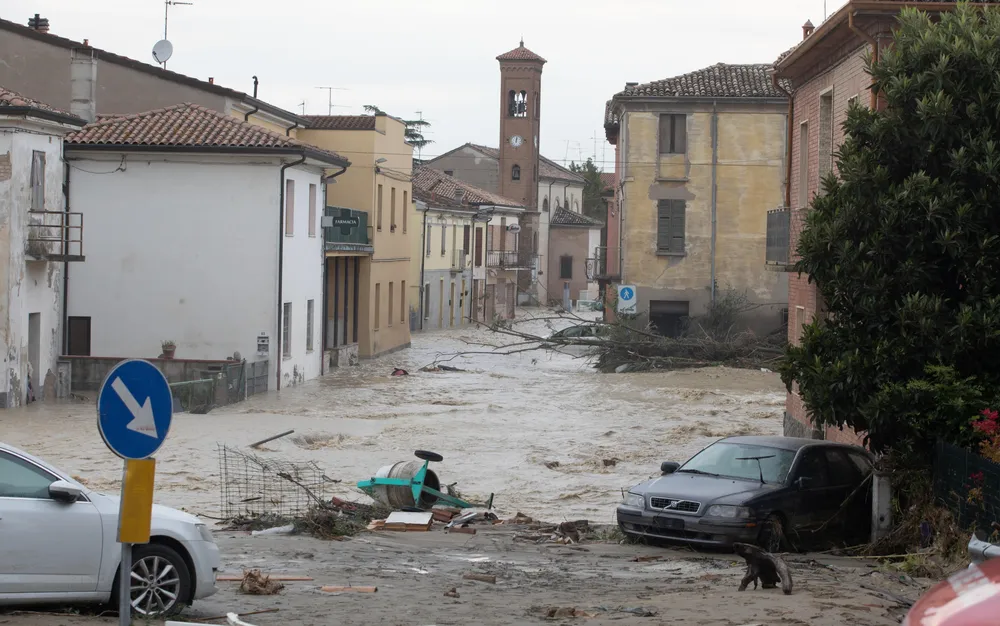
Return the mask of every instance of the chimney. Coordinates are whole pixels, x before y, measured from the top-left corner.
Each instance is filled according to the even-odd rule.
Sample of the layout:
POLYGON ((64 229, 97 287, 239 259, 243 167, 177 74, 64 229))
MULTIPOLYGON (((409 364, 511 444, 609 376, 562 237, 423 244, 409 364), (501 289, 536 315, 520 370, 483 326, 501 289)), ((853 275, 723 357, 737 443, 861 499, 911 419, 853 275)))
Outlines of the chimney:
POLYGON ((625 84, 626 88, 638 86, 638 82, 626 82, 625 84))
POLYGON ((214 84, 214 77, 210 77, 209 76, 208 81, 210 84, 214 84))
POLYGON ((96 116, 96 78, 97 68, 95 54, 93 48, 72 48, 71 53, 71 99, 70 110, 72 114, 85 120, 89 123, 94 121, 96 116))
POLYGON ((28 27, 34 30, 44 33, 49 32, 49 19, 40 17, 40 14, 36 13, 33 17, 29 18, 28 23, 28 27))
POLYGON ((807 19, 807 22, 802 26, 803 34, 803 39, 805 39, 813 33, 815 29, 811 21, 807 19))
POLYGON ((461 201, 464 195, 464 191, 460 188, 456 188, 454 192, 454 197, 457 201, 461 201))

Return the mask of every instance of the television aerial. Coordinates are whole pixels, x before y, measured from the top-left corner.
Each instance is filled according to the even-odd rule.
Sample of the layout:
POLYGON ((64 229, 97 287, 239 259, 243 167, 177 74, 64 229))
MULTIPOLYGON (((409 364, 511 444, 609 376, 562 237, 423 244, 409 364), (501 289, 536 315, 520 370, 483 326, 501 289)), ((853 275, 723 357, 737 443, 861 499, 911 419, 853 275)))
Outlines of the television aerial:
POLYGON ((169 40, 164 39, 157 42, 152 49, 152 54, 155 61, 160 64, 165 64, 172 55, 173 47, 169 40))

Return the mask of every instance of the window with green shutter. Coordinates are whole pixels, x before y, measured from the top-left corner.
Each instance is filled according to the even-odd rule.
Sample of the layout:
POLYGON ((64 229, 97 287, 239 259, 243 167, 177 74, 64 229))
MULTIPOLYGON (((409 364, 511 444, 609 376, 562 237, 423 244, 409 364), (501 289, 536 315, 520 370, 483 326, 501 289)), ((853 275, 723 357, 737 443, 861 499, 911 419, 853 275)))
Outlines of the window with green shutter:
POLYGON ((674 254, 683 254, 685 241, 685 223, 686 201, 666 199, 658 201, 657 210, 657 253, 674 254))

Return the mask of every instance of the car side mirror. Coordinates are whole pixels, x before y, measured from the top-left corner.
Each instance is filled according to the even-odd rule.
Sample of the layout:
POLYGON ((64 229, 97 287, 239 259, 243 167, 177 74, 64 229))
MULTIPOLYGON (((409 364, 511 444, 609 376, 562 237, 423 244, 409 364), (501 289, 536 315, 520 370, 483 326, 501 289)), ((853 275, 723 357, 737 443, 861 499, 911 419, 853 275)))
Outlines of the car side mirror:
POLYGON ((799 490, 806 489, 809 487, 813 480, 811 477, 804 476, 797 479, 796 484, 799 490))
POLYGON ((676 462, 662 462, 660 468, 663 475, 671 474, 675 472, 680 466, 680 464, 676 462))
POLYGON ((66 481, 58 480, 49 485, 48 492, 52 499, 62 502, 74 502, 79 499, 83 492, 80 488, 66 481))

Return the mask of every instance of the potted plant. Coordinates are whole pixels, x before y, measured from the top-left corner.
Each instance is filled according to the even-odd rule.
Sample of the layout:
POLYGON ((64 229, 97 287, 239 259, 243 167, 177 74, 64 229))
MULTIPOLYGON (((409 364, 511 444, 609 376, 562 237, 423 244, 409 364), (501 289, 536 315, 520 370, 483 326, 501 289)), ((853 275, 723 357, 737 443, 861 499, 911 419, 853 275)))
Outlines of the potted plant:
POLYGON ((173 359, 176 348, 176 343, 172 340, 163 340, 161 344, 162 353, 160 358, 169 359, 173 359))

